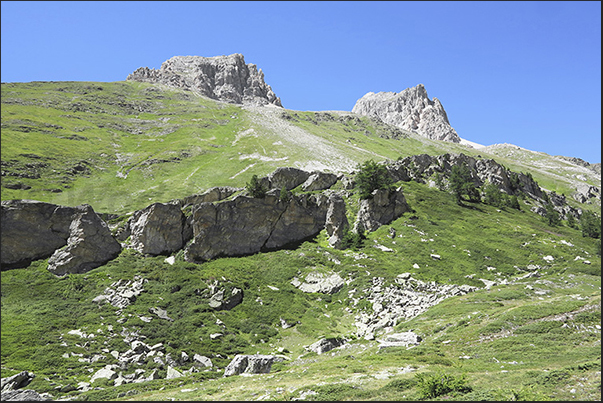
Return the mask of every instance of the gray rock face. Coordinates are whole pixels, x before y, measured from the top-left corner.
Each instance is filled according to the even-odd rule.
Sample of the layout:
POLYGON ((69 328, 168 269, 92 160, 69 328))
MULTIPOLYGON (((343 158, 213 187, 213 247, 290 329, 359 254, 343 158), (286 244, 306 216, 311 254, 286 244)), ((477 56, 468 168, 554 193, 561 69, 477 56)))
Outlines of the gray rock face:
POLYGON ((1 202, 1 265, 2 269, 26 267, 34 260, 46 258, 52 255, 55 250, 66 245, 70 232, 70 226, 75 209, 32 200, 9 200, 1 202))
POLYGON ((379 189, 374 191, 372 199, 365 199, 360 201, 360 208, 357 215, 357 219, 354 226, 356 233, 361 229, 364 231, 372 232, 382 225, 387 224, 401 216, 405 212, 411 211, 407 204, 401 188, 394 191, 379 189))
POLYGON ((261 68, 258 72, 257 66, 251 63, 246 64, 242 54, 234 54, 226 56, 205 57, 195 56, 175 56, 164 62, 159 70, 146 67, 141 67, 128 76, 126 80, 133 81, 159 83, 179 88, 196 91, 210 98, 240 104, 246 103, 260 105, 270 104, 282 107, 280 99, 275 95, 270 86, 264 82, 264 75, 261 68))
POLYGON ((384 122, 405 130, 414 132, 427 138, 458 143, 462 140, 449 123, 447 115, 440 101, 436 98, 430 100, 423 85, 419 83, 416 87, 408 88, 399 93, 391 92, 368 93, 358 100, 352 110, 353 113, 377 118, 384 122))
POLYGON ((328 236, 329 236, 329 246, 336 248, 340 248, 342 239, 347 228, 349 228, 349 223, 346 214, 346 209, 345 202, 340 194, 334 193, 329 196, 329 205, 326 216, 325 228, 328 236))
POLYGON ((271 355, 236 355, 228 366, 224 369, 224 377, 241 374, 242 373, 269 373, 272 365, 276 357, 271 355))
POLYGON ((46 396, 47 394, 42 395, 37 392, 29 389, 25 390, 21 389, 19 390, 13 390, 1 393, 0 401, 49 401, 53 400, 50 397, 46 396))
POLYGON ((175 204, 159 203, 155 203, 142 210, 136 211, 130 219, 129 225, 131 234, 131 242, 132 248, 144 254, 153 255, 167 254, 181 249, 184 241, 183 234, 185 223, 184 216, 179 206, 175 204))
POLYGON ((445 154, 437 156, 432 156, 425 154, 410 156, 398 161, 391 162, 385 165, 390 175, 394 181, 405 181, 414 180, 422 182, 427 178, 435 174, 440 175, 443 181, 447 182, 454 165, 464 164, 468 165, 475 187, 481 187, 487 182, 493 183, 502 191, 510 195, 516 195, 523 192, 535 200, 542 199, 544 192, 532 177, 523 173, 512 172, 494 160, 477 158, 461 154, 445 154), (516 177, 515 182, 512 177, 516 177))
POLYGON ((263 198, 254 198, 240 195, 231 200, 215 204, 209 203, 202 203, 193 207, 193 240, 185 250, 185 259, 193 262, 204 261, 220 256, 241 256, 281 247, 293 242, 298 242, 315 235, 324 227, 327 206, 326 196, 302 194, 291 198, 288 202, 279 201, 278 196, 268 195, 263 198))
POLYGON ((310 174, 309 172, 299 169, 291 167, 279 167, 272 173, 268 177, 268 187, 271 189, 275 188, 280 190, 284 186, 288 191, 302 184, 309 178, 310 174))
POLYGON ((202 203, 205 202, 214 202, 222 200, 227 198, 238 191, 244 190, 242 188, 238 188, 226 186, 221 186, 215 187, 209 189, 203 193, 189 196, 179 200, 181 206, 184 206, 202 203))
POLYGON ((77 213, 70 226, 70 234, 65 247, 55 251, 48 261, 48 270, 57 276, 61 276, 70 273, 83 273, 102 265, 118 256, 121 250, 120 244, 113 238, 107 225, 93 210, 90 205, 83 205, 76 208, 77 213))
POLYGON ((19 373, 6 378, 1 378, 1 388, 2 392, 19 389, 26 386, 35 378, 35 374, 31 373, 27 371, 23 371, 19 373))
POLYGON ((319 172, 313 172, 308 178, 302 185, 302 191, 312 191, 323 190, 328 189, 336 183, 338 179, 338 176, 332 173, 319 172))

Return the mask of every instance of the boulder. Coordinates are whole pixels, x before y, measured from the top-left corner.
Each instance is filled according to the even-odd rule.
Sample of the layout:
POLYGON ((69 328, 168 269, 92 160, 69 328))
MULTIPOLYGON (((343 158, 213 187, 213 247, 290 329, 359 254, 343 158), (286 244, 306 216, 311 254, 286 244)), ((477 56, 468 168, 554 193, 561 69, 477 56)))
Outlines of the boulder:
POLYGON ((236 355, 228 366, 225 368, 223 377, 226 377, 243 373, 269 373, 272 365, 276 358, 274 355, 236 355))
POLYGON ((129 221, 131 237, 131 247, 136 250, 144 254, 151 255, 169 254, 181 249, 184 241, 183 234, 185 222, 185 218, 180 208, 177 204, 162 203, 155 203, 143 209, 135 212, 129 221))
POLYGON ((49 394, 40 394, 33 390, 29 389, 25 390, 22 389, 18 390, 12 390, 1 393, 0 401, 50 401, 53 399, 47 395, 49 394))
POLYGON ((117 378, 118 374, 114 371, 113 372, 112 366, 107 366, 105 367, 100 369, 91 377, 90 381, 91 385, 95 380, 105 378, 103 379, 107 379, 112 380, 117 378))
POLYGON ((371 232, 376 230, 382 225, 388 224, 400 217, 404 213, 410 211, 410 207, 407 204, 401 187, 394 191, 379 189, 375 190, 372 194, 372 198, 368 199, 364 199, 360 201, 360 206, 354 228, 355 233, 361 230, 371 232))
POLYGON ((411 331, 407 331, 409 332, 404 332, 391 334, 387 335, 384 339, 379 341, 380 342, 379 349, 390 347, 407 347, 417 345, 422 341, 422 337, 411 331))
POLYGON ((1 202, 1 269, 5 269, 26 267, 34 260, 47 258, 53 254, 55 250, 66 245, 70 234, 70 224, 77 209, 33 200, 8 200, 1 202))
POLYGON ((289 167, 279 167, 272 173, 268 177, 268 183, 270 188, 282 189, 284 186, 288 191, 298 186, 306 181, 310 175, 310 173, 306 171, 297 168, 289 167))
POLYGON ((330 247, 340 248, 342 239, 347 228, 349 228, 349 223, 346 214, 346 207, 345 202, 340 194, 334 193, 329 196, 328 203, 328 207, 325 220, 325 227, 327 234, 330 247))
POLYGON ((343 279, 336 273, 328 274, 316 272, 312 272, 305 276, 305 280, 302 284, 297 278, 293 279, 291 283, 302 291, 308 293, 313 293, 318 292, 328 294, 333 294, 339 291, 345 283, 343 279))
POLYGON ((336 174, 317 171, 312 173, 302 185, 302 191, 315 191, 329 189, 337 182, 338 178, 336 174))
POLYGON ((307 350, 316 352, 318 354, 322 354, 345 344, 346 340, 342 338, 326 338, 319 340, 306 348, 307 350))
POLYGON ((262 199, 239 195, 233 199, 214 204, 210 203, 202 203, 194 206, 192 212, 193 240, 185 249, 185 259, 194 262, 202 262, 220 256, 241 256, 279 248, 292 243, 302 241, 319 233, 324 227, 327 206, 326 196, 305 194, 294 196, 288 201, 280 201, 278 195, 268 194, 262 199))
POLYGON ((113 238, 107 225, 93 210, 90 205, 83 205, 76 208, 77 213, 69 228, 70 234, 66 246, 55 251, 48 261, 48 270, 57 276, 61 276, 71 273, 83 273, 102 265, 118 256, 121 250, 120 244, 113 238))
POLYGON ((224 296, 225 289, 221 287, 221 289, 211 296, 209 302, 209 306, 214 309, 219 310, 229 310, 233 308, 242 302, 243 298, 243 291, 239 288, 233 288, 229 297, 225 299, 224 296))
POLYGON ((1 391, 3 392, 11 390, 14 390, 22 388, 26 386, 35 378, 34 374, 27 371, 21 371, 20 373, 1 379, 1 391))

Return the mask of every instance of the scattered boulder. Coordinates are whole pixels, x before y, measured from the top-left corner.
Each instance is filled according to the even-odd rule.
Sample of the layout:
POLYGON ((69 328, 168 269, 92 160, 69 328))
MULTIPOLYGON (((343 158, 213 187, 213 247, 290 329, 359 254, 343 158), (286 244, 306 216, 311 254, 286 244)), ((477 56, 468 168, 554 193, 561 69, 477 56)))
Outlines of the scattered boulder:
POLYGON ((303 283, 298 280, 300 279, 294 278, 290 283, 302 291, 308 293, 314 293, 318 292, 328 294, 333 294, 339 291, 345 283, 343 279, 337 273, 327 274, 316 272, 311 272, 305 277, 305 281, 303 283))
POLYGON ((210 297, 209 304, 210 307, 217 310, 229 310, 233 308, 242 302, 243 298, 243 291, 239 288, 232 288, 231 294, 228 298, 224 298, 225 289, 223 287, 215 293, 210 297))
POLYGON ((318 354, 322 354, 329 351, 341 346, 345 344, 346 340, 343 338, 326 338, 319 340, 306 348, 307 350, 315 352, 318 354))
POLYGON ((387 335, 384 339, 379 341, 380 342, 379 349, 390 347, 406 347, 418 345, 422 341, 422 337, 411 331, 407 331, 409 332, 404 332, 391 334, 387 335))
POLYGON ((173 321, 175 320, 168 316, 166 311, 160 308, 156 307, 151 307, 150 309, 149 307, 149 312, 154 314, 158 316, 159 318, 164 319, 169 321, 173 321))
POLYGON ((104 264, 118 256, 121 251, 121 246, 112 236, 107 224, 97 215, 89 205, 83 205, 76 208, 77 213, 69 228, 70 234, 66 246, 55 251, 48 261, 48 270, 57 276, 61 276, 71 273, 84 273, 104 264))
POLYGON ((228 366, 225 368, 223 377, 226 377, 243 373, 269 373, 272 365, 276 358, 274 355, 236 355, 228 366))
POLYGON ((114 306, 114 307, 122 309, 134 302, 137 296, 144 291, 143 286, 148 280, 143 278, 140 276, 134 276, 133 281, 126 281, 121 279, 113 283, 103 291, 104 293, 94 298, 93 301, 98 303, 107 302, 114 306))
POLYGON ((117 378, 118 374, 113 370, 113 366, 109 365, 100 369, 91 377, 90 381, 91 385, 95 380, 103 378, 106 379, 113 380, 117 378))
POLYGON ((171 379, 178 378, 184 376, 182 373, 175 369, 171 366, 168 365, 167 370, 166 379, 171 379))
POLYGON ((213 363, 212 363, 211 359, 205 356, 202 356, 198 354, 194 354, 193 359, 193 363, 194 361, 195 365, 199 364, 201 366, 210 368, 213 367, 213 363))

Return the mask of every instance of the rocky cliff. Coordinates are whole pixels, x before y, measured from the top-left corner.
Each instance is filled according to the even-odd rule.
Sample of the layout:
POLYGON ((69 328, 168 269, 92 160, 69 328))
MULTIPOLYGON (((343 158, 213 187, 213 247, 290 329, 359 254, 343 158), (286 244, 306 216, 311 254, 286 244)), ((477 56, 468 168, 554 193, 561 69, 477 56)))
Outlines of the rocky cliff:
MULTIPOLYGON (((332 247, 339 248, 346 230, 371 232, 411 211, 406 201, 401 187, 394 190, 376 189, 368 200, 360 200, 353 225, 348 224, 346 199, 351 195, 351 178, 320 172, 308 172, 295 168, 280 168, 259 180, 267 191, 263 197, 252 197, 243 189, 224 187, 213 188, 202 194, 174 200, 168 203, 156 203, 132 213, 128 220, 122 220, 111 228, 87 205, 68 207, 27 200, 2 201, 1 270, 24 267, 35 260, 49 257, 48 270, 58 276, 86 272, 115 258, 124 246, 148 256, 167 255, 181 251, 185 260, 198 263, 224 256, 242 256, 286 247, 316 236, 324 229, 332 247), (343 189, 331 189, 339 180, 343 189), (283 192, 295 188, 300 189, 301 193, 283 192)), ((460 154, 433 156, 422 154, 386 163, 385 166, 393 182, 413 180, 434 185, 436 176, 443 191, 447 186, 453 166, 466 164, 476 187, 491 183, 509 195, 524 194, 534 201, 533 212, 543 215, 545 193, 530 175, 513 173, 491 159, 480 159, 460 154)), ((570 215, 579 218, 582 210, 568 206, 564 196, 550 192, 547 197, 564 220, 570 215)))
POLYGON ((447 115, 440 101, 436 98, 430 100, 422 83, 414 87, 406 89, 399 93, 391 92, 368 93, 358 100, 353 108, 352 112, 362 115, 378 118, 384 122, 405 130, 415 132, 427 138, 458 143, 462 140, 449 123, 447 115))
POLYGON ((281 101, 264 81, 264 73, 254 64, 246 64, 242 54, 233 54, 226 56, 205 57, 195 56, 175 56, 164 62, 160 69, 141 67, 129 75, 126 80, 153 83, 159 83, 179 88, 196 91, 210 98, 238 104, 272 105, 281 106, 281 101))

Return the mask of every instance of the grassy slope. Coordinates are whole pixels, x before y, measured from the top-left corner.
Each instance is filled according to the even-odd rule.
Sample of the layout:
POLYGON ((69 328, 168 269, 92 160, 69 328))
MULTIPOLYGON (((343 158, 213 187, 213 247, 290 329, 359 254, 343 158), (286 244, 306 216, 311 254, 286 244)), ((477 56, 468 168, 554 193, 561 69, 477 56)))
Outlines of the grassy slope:
MULTIPOLYGON (((311 390, 306 400, 416 400, 420 389, 414 374, 440 371, 457 376, 465 374, 474 391, 460 399, 519 400, 600 400, 600 260, 593 240, 566 226, 550 228, 523 203, 521 212, 478 204, 460 208, 450 195, 414 182, 402 184, 409 204, 415 211, 370 234, 362 253, 328 249, 324 233, 297 248, 239 258, 218 259, 199 265, 178 261, 171 267, 162 257, 144 258, 127 250, 111 263, 87 273, 57 279, 46 270, 46 260, 39 261, 24 269, 2 272, 2 378, 25 369, 37 375, 30 387, 59 396, 78 396, 94 400, 117 400, 119 395, 134 390, 119 400, 256 400, 262 398, 289 400, 311 390), (354 305, 347 292, 366 288, 374 277, 383 277, 388 285, 403 271, 425 281, 481 286, 479 291, 444 301, 416 318, 397 324, 396 331, 414 330, 425 339, 419 347, 379 351, 375 341, 359 340, 327 354, 307 353, 303 348, 322 336, 353 335, 353 317, 368 304, 354 305), (219 371, 200 372, 185 379, 159 380, 87 392, 57 392, 54 388, 89 380, 90 372, 115 361, 102 349, 125 351, 128 347, 119 333, 122 328, 139 331, 150 345, 163 341, 171 353, 221 354, 226 358, 212 357, 215 364, 223 368, 236 353, 279 353, 279 346, 290 360, 275 365, 270 374, 222 378, 219 371), (142 295, 119 315, 113 308, 90 302, 116 279, 130 280, 138 273, 149 280, 142 295), (313 270, 337 272, 353 281, 333 296, 301 293, 289 281, 313 270), (244 302, 231 311, 212 311, 203 292, 214 282, 244 289, 244 302), (529 263, 540 265, 543 276, 485 289, 480 279, 513 281, 529 263), (155 306, 165 308, 175 323, 153 319, 149 324, 139 319, 155 306), (99 353, 107 357, 95 363, 80 363, 77 356, 61 357, 71 351, 89 357, 99 353), (76 328, 97 336, 85 341, 67 331, 76 328), (280 319, 300 323, 289 329, 280 328, 280 319), (395 251, 387 253, 371 246, 377 242, 395 251), (209 334, 223 332, 225 337, 212 341, 209 334), (550 254, 556 260, 550 265, 542 258, 550 254), (388 236, 390 227, 397 231, 394 240, 388 236), (440 254, 441 261, 432 260, 430 253, 440 254), (551 320, 566 313, 566 321, 551 320), (589 266, 575 256, 589 259, 589 266)), ((157 92, 148 84, 122 83, 52 83, 2 84, 2 171, 43 174, 40 180, 3 176, 3 181, 20 181, 33 187, 29 190, 2 189, 2 199, 23 197, 71 205, 87 202, 100 212, 128 212, 153 202, 185 196, 216 185, 243 185, 253 173, 265 175, 279 165, 302 164, 314 157, 270 130, 254 111, 190 96, 184 92, 164 89, 157 92), (91 169, 71 176, 65 172, 83 164, 91 169), (148 159, 168 160, 178 157, 181 161, 143 165, 148 159), (89 140, 57 138, 76 135, 89 140), (118 171, 129 174, 126 179, 116 177, 118 171), (34 153, 44 160, 21 156, 34 153), (40 161, 49 166, 25 166, 40 161), (61 193, 42 190, 61 187, 61 193)), ((363 118, 342 124, 310 112, 283 111, 298 116, 290 123, 335 144, 349 159, 392 158, 420 153, 479 152, 414 136, 389 140, 378 136, 392 134, 378 124, 363 118)), ((533 173, 538 182, 548 179, 543 171, 533 173)), ((527 171, 526 165, 516 165, 518 171, 527 171)), ((352 196, 349 209, 356 209, 352 196)))
MULTIPOLYGON (((600 394, 597 375, 600 364, 600 298, 600 257, 596 257, 594 240, 582 237, 579 231, 566 227, 551 228, 524 207, 522 211, 502 210, 479 204, 471 208, 458 206, 450 195, 413 182, 402 184, 409 204, 416 210, 369 235, 365 248, 358 252, 328 249, 324 233, 297 248, 239 258, 219 259, 199 265, 178 261, 171 267, 162 257, 143 258, 127 250, 107 265, 83 275, 57 279, 45 270, 45 261, 38 261, 26 269, 2 272, 2 377, 24 368, 38 374, 31 387, 54 392, 53 387, 89 380, 88 368, 98 369, 114 360, 100 349, 124 351, 128 348, 121 335, 111 337, 108 328, 138 330, 149 346, 162 341, 174 357, 182 351, 209 355, 219 353, 228 358, 211 358, 217 366, 224 367, 236 353, 282 353, 292 359, 276 365, 270 374, 222 379, 219 371, 202 372, 185 379, 152 381, 84 393, 91 399, 116 399, 119 393, 135 390, 134 400, 162 400, 172 397, 188 400, 254 400, 266 394, 279 401, 292 398, 309 389, 319 393, 308 397, 323 400, 417 399, 416 373, 441 371, 454 376, 466 375, 474 397, 507 401, 517 394, 525 399, 595 400, 600 394), (379 352, 375 341, 356 340, 347 347, 324 355, 308 354, 303 348, 323 336, 353 335, 353 314, 370 306, 353 304, 348 291, 365 289, 374 277, 383 277, 388 284, 402 272, 411 272, 416 279, 481 286, 482 290, 447 300, 414 319, 397 324, 396 331, 415 330, 425 341, 414 349, 397 348, 379 352), (117 279, 131 280, 137 274, 150 279, 138 300, 119 315, 114 308, 96 306, 91 300, 117 279), (352 281, 333 296, 301 293, 288 282, 313 270, 336 271, 352 281), (213 312, 195 289, 205 290, 215 279, 228 287, 243 287, 244 302, 231 311, 213 312), (479 278, 496 281, 516 279, 530 263, 541 265, 543 276, 485 289, 479 278), (155 305, 165 309, 175 322, 139 320, 155 305), (108 357, 93 364, 76 362, 78 357, 62 358, 68 352, 82 353, 87 358, 100 353, 108 357), (97 336, 85 344, 80 338, 66 333, 75 328, 97 336), (300 323, 289 329, 280 328, 280 319, 300 323), (566 321, 552 321, 555 315, 574 312, 566 321), (371 246, 376 243, 395 250, 386 253, 371 246), (224 332, 223 339, 210 340, 210 333, 224 332), (396 229, 396 239, 388 238, 389 227, 396 229), (550 265, 542 259, 549 254, 556 259, 550 265), (441 254, 442 259, 434 262, 429 253, 441 254), (592 264, 585 264, 575 256, 587 257, 592 264), (215 323, 219 318, 226 327, 215 323)), ((58 394, 78 396, 77 392, 58 394)))
POLYGON ((73 206, 88 202, 97 212, 122 214, 145 207, 152 202, 163 202, 197 193, 218 185, 243 186, 253 174, 266 175, 279 166, 316 167, 332 166, 337 160, 346 171, 370 158, 377 160, 392 159, 423 153, 434 155, 450 152, 463 152, 470 155, 495 156, 498 161, 517 171, 531 172, 536 180, 548 189, 569 195, 573 192, 570 181, 576 174, 575 166, 545 154, 521 151, 502 152, 500 148, 478 150, 455 144, 430 140, 410 133, 394 136, 391 128, 377 122, 345 112, 302 112, 273 108, 246 108, 214 101, 182 91, 135 82, 95 83, 80 82, 2 83, 2 199, 32 199, 73 206), (301 133, 304 137, 305 147, 294 141, 301 133), (20 185, 31 189, 10 189, 20 185), (328 147, 331 153, 321 152, 328 147))

